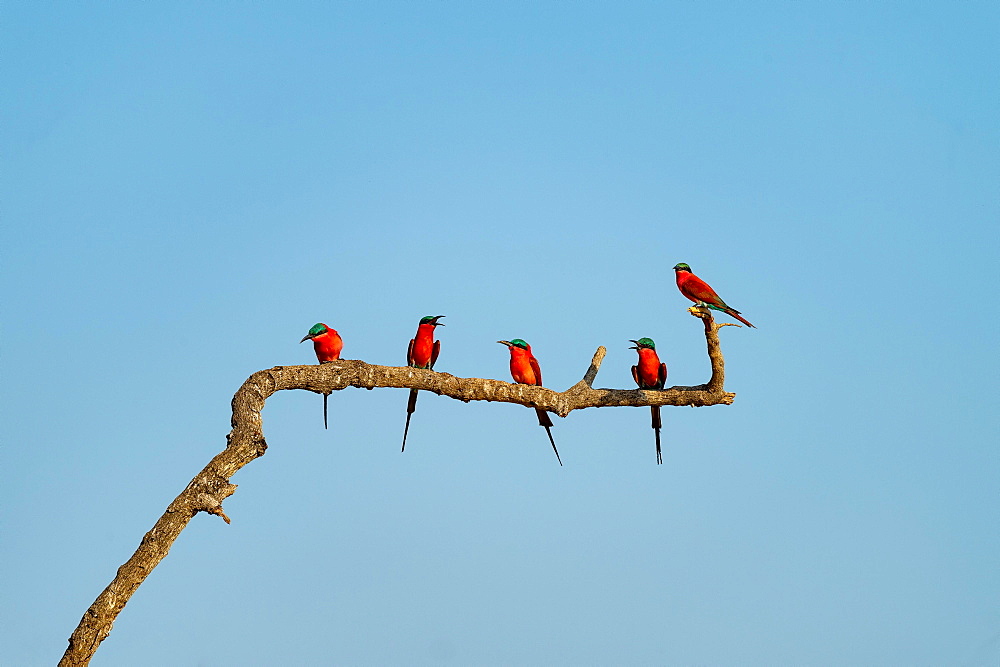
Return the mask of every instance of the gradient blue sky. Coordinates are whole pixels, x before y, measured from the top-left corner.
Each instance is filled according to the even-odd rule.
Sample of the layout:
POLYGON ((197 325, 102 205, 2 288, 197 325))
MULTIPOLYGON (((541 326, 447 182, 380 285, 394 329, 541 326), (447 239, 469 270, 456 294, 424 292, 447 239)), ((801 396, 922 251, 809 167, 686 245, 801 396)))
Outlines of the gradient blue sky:
POLYGON ((675 384, 700 384, 708 375, 702 335, 673 284, 672 265, 684 260, 760 328, 722 331, 733 407, 664 410, 665 465, 657 467, 646 410, 592 409, 555 421, 562 469, 528 409, 423 396, 401 456, 404 390, 345 391, 331 397, 331 429, 323 431, 319 396, 288 391, 270 398, 264 413, 269 451, 233 478, 240 488, 225 506, 234 524, 198 515, 121 615, 94 665, 995 665, 1000 659, 1000 476, 996 345, 1000 199, 1000 6, 995 3, 3 3, 3 206, 1 663, 53 665, 82 614, 174 496, 226 442, 230 397, 248 375, 261 368, 315 361, 301 337, 318 320, 341 330, 345 357, 398 365, 421 315, 447 314, 439 369, 462 376, 507 378, 506 351, 493 341, 520 336, 532 343, 551 389, 577 382, 599 344, 610 350, 596 385, 630 387, 631 337, 654 337, 675 384))

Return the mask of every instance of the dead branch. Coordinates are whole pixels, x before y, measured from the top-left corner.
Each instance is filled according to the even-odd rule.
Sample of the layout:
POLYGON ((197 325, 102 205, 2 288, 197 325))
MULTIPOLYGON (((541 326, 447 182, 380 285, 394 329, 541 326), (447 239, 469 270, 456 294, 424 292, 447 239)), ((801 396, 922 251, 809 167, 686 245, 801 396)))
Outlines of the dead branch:
POLYGON ((736 394, 724 392, 724 362, 717 331, 728 324, 716 324, 709 310, 692 307, 689 312, 703 320, 712 374, 708 384, 656 390, 592 388, 607 349, 599 346, 582 380, 563 392, 489 379, 456 377, 450 374, 421 369, 373 365, 359 360, 340 360, 319 365, 279 366, 256 372, 248 378, 232 398, 232 427, 225 450, 216 455, 173 501, 142 541, 132 557, 118 569, 116 576, 85 613, 71 637, 59 666, 87 665, 131 596, 167 553, 182 530, 199 511, 217 515, 229 523, 221 503, 237 489, 228 479, 245 465, 264 454, 267 448, 262 429, 261 411, 267 398, 277 391, 296 389, 327 393, 353 387, 370 389, 383 387, 425 390, 466 402, 477 400, 513 403, 540 408, 565 418, 571 411, 594 407, 706 406, 732 403, 736 394))

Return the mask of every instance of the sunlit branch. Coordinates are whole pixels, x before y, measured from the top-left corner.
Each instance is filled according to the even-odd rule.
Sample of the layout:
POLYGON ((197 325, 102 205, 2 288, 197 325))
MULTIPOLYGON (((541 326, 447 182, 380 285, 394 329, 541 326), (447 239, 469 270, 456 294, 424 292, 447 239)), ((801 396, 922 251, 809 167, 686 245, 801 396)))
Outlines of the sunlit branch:
POLYGON ((60 665, 86 665, 111 630, 118 614, 148 575, 167 554, 179 534, 199 511, 217 515, 229 522, 221 504, 238 488, 228 481, 242 467, 265 453, 267 446, 262 429, 261 411, 267 398, 278 391, 298 389, 327 394, 351 387, 371 389, 387 387, 425 390, 466 402, 475 400, 514 403, 543 409, 564 417, 574 410, 596 407, 707 406, 732 403, 736 394, 724 392, 724 362, 717 331, 728 324, 716 324, 709 310, 692 307, 689 312, 703 320, 712 373, 708 384, 693 386, 676 386, 661 390, 592 388, 607 350, 599 346, 583 379, 561 393, 541 387, 477 378, 461 378, 445 373, 407 367, 378 366, 357 360, 340 360, 319 365, 279 366, 253 373, 232 398, 232 429, 227 438, 227 446, 196 475, 145 536, 131 558, 120 567, 114 579, 89 608, 72 635, 60 665))

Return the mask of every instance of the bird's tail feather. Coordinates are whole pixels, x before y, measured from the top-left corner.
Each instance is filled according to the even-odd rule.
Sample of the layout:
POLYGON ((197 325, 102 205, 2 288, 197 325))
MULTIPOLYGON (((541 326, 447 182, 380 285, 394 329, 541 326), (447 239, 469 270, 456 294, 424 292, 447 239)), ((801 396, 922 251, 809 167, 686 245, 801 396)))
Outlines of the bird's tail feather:
POLYGON ((730 309, 726 313, 737 319, 746 325, 751 328, 757 328, 746 319, 737 311, 730 309))
POLYGON ((656 456, 657 464, 662 464, 662 459, 660 433, 661 425, 660 410, 660 406, 651 406, 652 424, 651 424, 655 434, 656 456))
POLYGON ((417 400, 418 390, 412 389, 410 392, 407 405, 407 413, 402 444, 401 452, 405 452, 405 446, 410 420, 412 415, 415 410, 417 400))
POLYGON ((560 456, 551 432, 552 422, 545 411, 535 408, 539 418, 539 424, 544 427, 560 466, 563 466, 560 456))

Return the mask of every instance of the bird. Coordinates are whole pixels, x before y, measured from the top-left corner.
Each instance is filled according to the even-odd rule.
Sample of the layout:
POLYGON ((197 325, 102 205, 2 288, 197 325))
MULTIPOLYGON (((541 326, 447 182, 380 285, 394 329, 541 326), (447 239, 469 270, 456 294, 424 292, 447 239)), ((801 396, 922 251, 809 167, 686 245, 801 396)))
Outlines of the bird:
MULTIPOLYGON (((329 363, 339 359, 343 344, 341 337, 337 331, 322 323, 316 323, 300 341, 312 340, 315 353, 320 364, 329 363)), ((328 428, 327 419, 328 394, 323 393, 323 402, 324 428, 328 428)))
MULTIPOLYGON (((667 368, 665 364, 661 363, 656 352, 654 341, 646 336, 637 340, 630 340, 637 345, 628 348, 637 350, 638 358, 638 364, 631 367, 632 375, 640 389, 663 390, 667 376, 667 368)), ((657 464, 662 464, 662 460, 660 436, 661 421, 660 416, 660 406, 651 406, 651 425, 655 432, 657 464)))
MULTIPOLYGON (((440 341, 434 341, 434 327, 445 325, 437 321, 445 315, 437 316, 424 316, 419 322, 415 338, 410 340, 407 352, 407 362, 410 367, 425 369, 432 369, 438 357, 440 350, 440 341)), ((411 389, 409 395, 406 420, 401 451, 405 451, 405 445, 410 419, 416 407, 418 390, 411 389)))
MULTIPOLYGON (((516 383, 538 386, 542 386, 542 378, 539 363, 532 353, 530 345, 521 339, 514 339, 510 341, 502 340, 496 342, 506 345, 510 352, 510 370, 512 376, 516 383)), ((540 425, 544 427, 560 466, 563 465, 550 430, 553 424, 547 412, 539 408, 534 408, 540 425)))
POLYGON ((757 328, 747 320, 741 316, 740 312, 728 306, 708 284, 692 273, 689 265, 685 263, 678 263, 674 267, 677 285, 682 295, 694 302, 698 306, 702 306, 725 313, 737 319, 751 328, 757 328))

